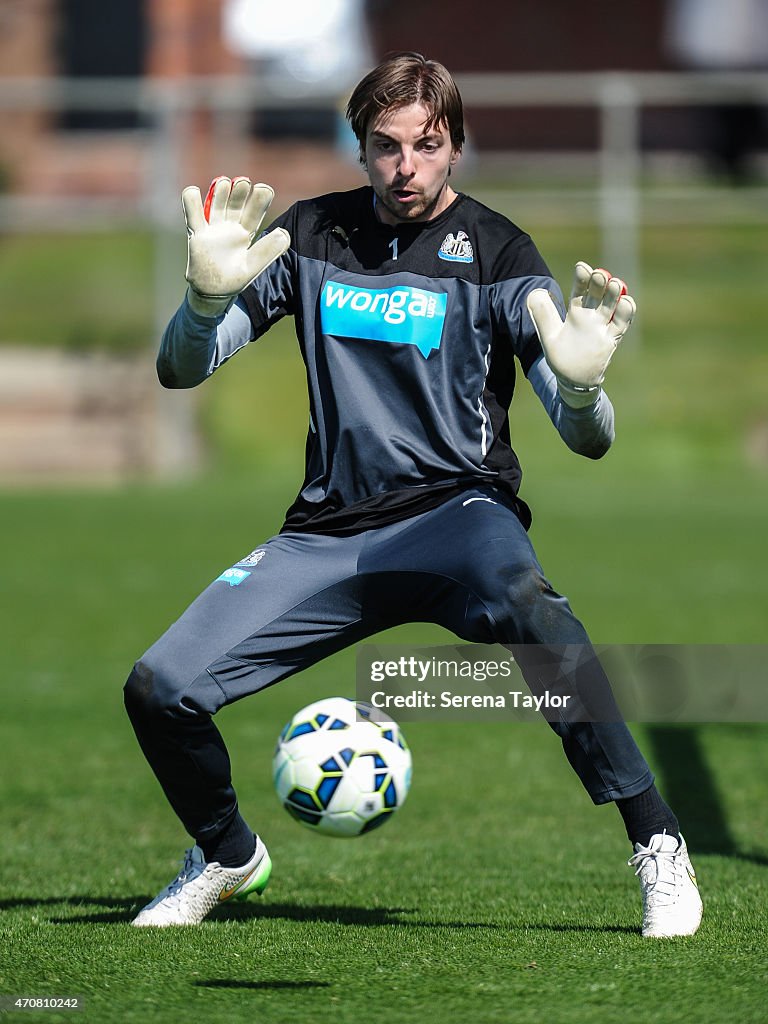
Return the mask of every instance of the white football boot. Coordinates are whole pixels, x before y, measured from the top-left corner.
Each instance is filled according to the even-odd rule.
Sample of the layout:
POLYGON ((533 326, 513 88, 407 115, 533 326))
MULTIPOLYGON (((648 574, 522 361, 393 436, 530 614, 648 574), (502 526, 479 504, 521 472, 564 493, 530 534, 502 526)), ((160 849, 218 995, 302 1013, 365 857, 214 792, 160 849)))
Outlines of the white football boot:
POLYGON ((641 887, 643 908, 642 936, 660 938, 693 935, 697 930, 701 920, 703 907, 697 885, 695 872, 691 864, 682 834, 679 839, 664 832, 652 836, 647 847, 639 843, 634 846, 635 853, 627 863, 636 868, 635 874, 639 877, 641 887))
POLYGON ((135 927, 156 926, 193 925, 201 922, 214 907, 231 899, 245 899, 251 892, 262 893, 268 884, 272 865, 264 843, 257 838, 255 853, 243 867, 227 868, 216 862, 206 863, 201 849, 197 846, 187 850, 181 872, 158 896, 143 908, 132 922, 135 927))

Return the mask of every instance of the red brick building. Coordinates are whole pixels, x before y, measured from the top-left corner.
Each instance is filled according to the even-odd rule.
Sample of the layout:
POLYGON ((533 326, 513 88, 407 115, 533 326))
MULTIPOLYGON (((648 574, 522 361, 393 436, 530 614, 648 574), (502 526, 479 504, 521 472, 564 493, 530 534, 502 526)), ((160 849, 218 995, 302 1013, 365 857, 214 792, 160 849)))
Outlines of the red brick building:
MULTIPOLYGON (((439 6, 428 0, 367 0, 366 9, 376 56, 395 49, 417 49, 446 63, 454 71, 649 69, 663 67, 663 0, 625 5, 620 11, 608 0, 577 8, 565 0, 549 0, 539 5, 489 0, 443 0, 439 6)), ((34 0, 5 0, 0 9, 0 89, 3 77, 69 75, 81 80, 96 76, 143 76, 180 80, 193 75, 246 75, 249 69, 223 44, 221 28, 222 0, 34 0)), ((55 112, 30 109, 4 112, 5 127, 0 144, 0 180, 17 193, 135 195, 146 174, 147 139, 136 116, 125 112, 55 112)), ((206 112, 198 112, 185 121, 185 177, 203 180, 232 163, 267 178, 275 167, 290 194, 293 174, 305 181, 308 166, 314 168, 320 188, 326 175, 338 186, 357 183, 360 172, 320 146, 296 138, 267 143, 255 134, 244 151, 242 142, 230 152, 223 151, 206 112)), ((553 143, 590 148, 595 141, 594 113, 584 110, 542 118, 539 112, 470 110, 473 141, 480 148, 549 149, 553 143)))

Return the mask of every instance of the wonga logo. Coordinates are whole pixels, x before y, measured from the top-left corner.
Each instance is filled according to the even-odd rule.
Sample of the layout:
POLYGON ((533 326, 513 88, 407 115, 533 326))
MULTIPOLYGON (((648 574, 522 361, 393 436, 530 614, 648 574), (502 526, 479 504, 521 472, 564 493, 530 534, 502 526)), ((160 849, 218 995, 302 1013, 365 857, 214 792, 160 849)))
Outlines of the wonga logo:
POLYGON ((323 333, 336 336, 415 345, 426 359, 431 351, 439 349, 447 306, 447 295, 406 286, 399 286, 383 289, 369 289, 328 281, 324 287, 321 298, 321 322, 323 333))

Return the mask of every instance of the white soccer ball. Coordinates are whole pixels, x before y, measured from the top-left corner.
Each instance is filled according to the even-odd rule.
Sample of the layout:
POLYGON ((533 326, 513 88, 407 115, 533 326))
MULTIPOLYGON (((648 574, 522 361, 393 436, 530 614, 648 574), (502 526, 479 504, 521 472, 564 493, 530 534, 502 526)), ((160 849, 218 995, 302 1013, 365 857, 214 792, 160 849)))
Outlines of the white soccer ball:
POLYGON ((286 810, 297 820, 315 832, 338 837, 358 836, 384 824, 404 802, 410 785, 412 765, 410 752, 398 724, 368 704, 334 696, 314 702, 294 715, 280 733, 273 761, 273 779, 278 796, 286 810))

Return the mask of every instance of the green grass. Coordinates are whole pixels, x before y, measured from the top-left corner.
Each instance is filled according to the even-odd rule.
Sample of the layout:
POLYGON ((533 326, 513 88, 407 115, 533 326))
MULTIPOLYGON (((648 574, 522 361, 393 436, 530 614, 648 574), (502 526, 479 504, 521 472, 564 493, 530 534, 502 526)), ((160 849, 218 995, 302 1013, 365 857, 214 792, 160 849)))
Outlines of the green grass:
MULTIPOLYGON (((74 350, 105 349, 120 352, 142 349, 152 343, 153 327, 152 295, 155 257, 152 238, 146 230, 70 235, 52 234, 8 235, 0 241, 0 306, 4 311, 0 339, 3 344, 42 346, 60 346, 74 350)), ((179 287, 183 289, 183 244, 176 242, 179 287)))
MULTIPOLYGON (((116 490, 2 494, 0 528, 4 539, 0 632, 3 653, 0 798, 0 993, 84 996, 86 1022, 329 1022, 442 1020, 447 1024, 666 1022, 765 1021, 768 838, 766 724, 637 728, 642 745, 683 824, 706 899, 706 918, 696 939, 649 943, 638 937, 639 899, 620 822, 613 807, 593 809, 544 723, 407 723, 415 780, 407 804, 383 830, 350 843, 311 836, 279 809, 269 778, 271 750, 281 725, 301 705, 318 696, 354 690, 353 649, 218 716, 231 750, 244 812, 268 843, 276 868, 265 897, 220 910, 198 929, 156 934, 129 928, 130 915, 174 875, 185 840, 139 753, 121 706, 120 689, 132 663, 207 582, 275 529, 298 484, 306 411, 301 368, 287 324, 231 362, 200 393, 213 463, 202 479, 181 485, 136 485, 116 490)), ((646 230, 642 344, 627 342, 611 369, 608 388, 618 410, 615 450, 595 464, 566 452, 522 382, 513 428, 535 519, 532 536, 546 570, 600 642, 760 643, 765 641, 767 469, 746 455, 749 433, 766 415, 768 364, 761 321, 765 228, 646 230)), ((563 282, 588 235, 533 231, 563 282)), ((414 624, 379 639, 425 644, 450 642, 438 628, 414 624)), ((72 1015, 29 1013, 23 1020, 70 1020, 72 1015)))
MULTIPOLYGON (((544 724, 408 724, 415 767, 413 791, 400 814, 379 833, 348 843, 307 834, 279 808, 268 780, 271 751, 278 729, 296 708, 319 695, 353 691, 353 650, 218 716, 231 749, 245 813, 264 834, 276 865, 272 884, 262 899, 220 911, 199 929, 171 934, 135 933, 127 923, 132 913, 173 875, 185 840, 141 758, 121 708, 120 687, 131 662, 204 584, 270 530, 287 495, 287 479, 260 480, 258 500, 249 481, 231 477, 171 489, 137 488, 119 493, 6 495, 0 521, 8 544, 2 596, 5 618, 2 741, 6 768, 0 781, 4 826, 0 848, 0 992, 84 995, 90 1021, 169 1021, 199 1017, 215 1021, 357 1021, 362 1015, 406 1022, 431 1012, 447 1021, 580 1021, 668 1020, 670 1004, 681 1021, 764 1020, 768 816, 764 801, 766 726, 705 726, 683 731, 671 746, 651 726, 641 730, 642 742, 687 830, 707 902, 706 920, 697 939, 648 944, 637 935, 639 902, 618 817, 611 807, 593 809, 544 724)), ((602 636, 612 620, 623 626, 625 639, 695 637, 712 598, 685 579, 691 552, 678 548, 687 522, 681 508, 662 552, 672 562, 658 586, 666 589, 666 624, 635 589, 630 596, 633 618, 622 622, 608 568, 591 574, 589 549, 567 562, 568 538, 543 537, 555 563, 562 557, 602 636)), ((448 635, 435 628, 414 626, 387 634, 389 640, 443 643, 448 635)), ((617 531, 605 531, 606 558, 643 563, 617 531)), ((567 516, 569 537, 591 531, 589 506, 567 516)), ((739 586, 727 595, 735 620, 749 612, 749 596, 739 586)))

